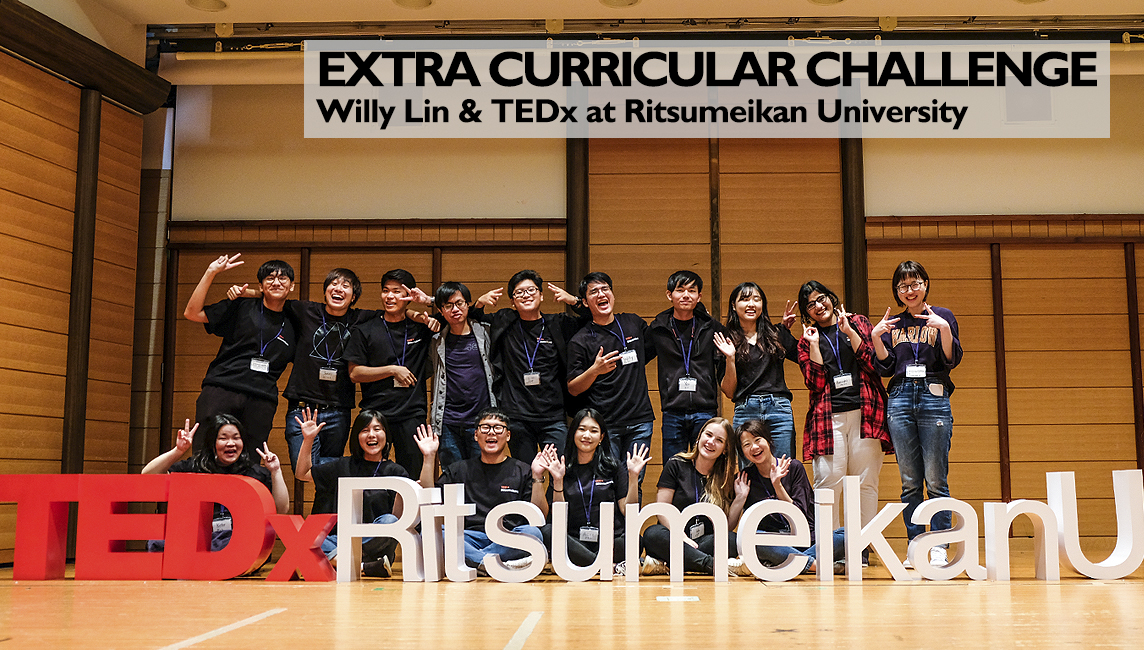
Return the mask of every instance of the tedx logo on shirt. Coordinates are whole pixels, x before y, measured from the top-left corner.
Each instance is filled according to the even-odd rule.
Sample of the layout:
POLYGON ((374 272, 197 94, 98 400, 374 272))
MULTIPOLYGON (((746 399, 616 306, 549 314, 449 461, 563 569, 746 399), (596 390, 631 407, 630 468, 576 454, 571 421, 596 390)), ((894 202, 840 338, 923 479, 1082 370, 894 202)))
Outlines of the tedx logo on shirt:
POLYGON ((519 490, 507 485, 501 485, 500 489, 502 493, 506 493, 519 494, 519 490))

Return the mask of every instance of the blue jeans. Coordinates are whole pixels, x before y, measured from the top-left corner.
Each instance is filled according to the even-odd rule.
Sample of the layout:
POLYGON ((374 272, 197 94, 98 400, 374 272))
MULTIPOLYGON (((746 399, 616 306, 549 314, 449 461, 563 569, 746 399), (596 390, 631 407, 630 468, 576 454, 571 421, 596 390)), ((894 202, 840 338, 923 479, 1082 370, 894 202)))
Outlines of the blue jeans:
POLYGON ((555 421, 546 422, 525 420, 513 417, 513 429, 508 444, 512 457, 522 461, 527 464, 531 464, 538 452, 550 444, 555 446, 557 451, 560 455, 564 454, 567 438, 567 425, 563 418, 555 421))
POLYGON ((750 395, 735 405, 733 424, 736 429, 748 420, 756 419, 764 421, 769 427, 773 443, 772 453, 777 458, 785 455, 791 458, 796 458, 794 454, 794 420, 790 400, 784 396, 770 394, 750 395))
MULTIPOLYGON (((626 467, 626 455, 629 451, 633 451, 637 446, 646 446, 650 449, 650 445, 653 429, 653 422, 649 421, 625 426, 610 428, 609 433, 611 454, 621 465, 626 467)), ((642 484, 646 471, 646 465, 639 475, 639 485, 638 492, 640 501, 642 505, 642 484)))
MULTIPOLYGON (((497 555, 504 561, 521 559, 529 555, 525 551, 492 543, 484 531, 470 530, 465 529, 464 534, 464 552, 467 563, 473 567, 480 565, 486 555, 493 554, 497 555)), ((543 541, 542 533, 538 527, 527 525, 522 525, 514 528, 511 532, 518 533, 524 533, 537 539, 543 541)))
MULTIPOLYGON (((929 498, 949 497, 948 478, 948 461, 953 423, 948 395, 934 396, 925 379, 907 379, 894 387, 889 396, 887 412, 887 424, 897 459, 902 485, 901 501, 907 505, 903 515, 909 539, 925 531, 925 526, 911 523, 913 512, 923 500, 923 479, 929 498)), ((934 515, 930 522, 932 530, 945 530, 951 528, 951 511, 943 511, 934 515)))
MULTIPOLYGON (((662 421, 661 428, 662 432, 663 462, 678 453, 685 452, 695 445, 701 426, 716 415, 712 413, 689 413, 665 410, 662 414, 662 421)), ((623 455, 616 458, 623 460, 623 455)))
POLYGON ((480 456, 479 448, 474 438, 475 426, 464 426, 443 424, 439 437, 439 456, 442 469, 443 468, 458 461, 480 456))
MULTIPOLYGON (((812 545, 808 548, 804 549, 782 546, 765 546, 761 545, 756 547, 757 556, 762 563, 768 566, 776 566, 784 562, 789 555, 798 554, 814 558, 816 557, 816 545, 812 545)), ((835 561, 843 560, 845 556, 845 535, 843 527, 833 531, 833 557, 835 561)))
MULTIPOLYGON (((329 534, 321 544, 321 549, 328 559, 332 559, 336 557, 337 553, 337 540, 338 538, 336 534, 329 534)), ((376 518, 372 523, 379 524, 389 524, 398 522, 398 518, 391 514, 383 514, 376 518)), ((375 560, 380 558, 371 558, 363 556, 363 561, 367 562, 375 560)), ((376 538, 362 538, 362 544, 364 544, 376 538)), ((396 540, 393 538, 393 547, 396 548, 396 540)))
MULTIPOLYGON (((311 465, 315 466, 341 457, 345 454, 350 422, 350 410, 323 410, 316 413, 315 418, 316 423, 325 422, 311 450, 311 465)), ((296 470, 298 457, 303 441, 301 427, 295 419, 303 417, 301 408, 287 411, 284 434, 288 447, 292 468, 296 470)))

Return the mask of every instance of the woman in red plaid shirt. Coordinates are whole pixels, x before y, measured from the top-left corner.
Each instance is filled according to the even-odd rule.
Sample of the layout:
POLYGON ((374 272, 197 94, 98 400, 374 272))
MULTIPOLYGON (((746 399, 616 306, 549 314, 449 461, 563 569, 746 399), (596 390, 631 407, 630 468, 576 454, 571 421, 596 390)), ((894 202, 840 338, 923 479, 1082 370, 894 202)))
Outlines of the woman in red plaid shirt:
MULTIPOLYGON (((835 503, 841 503, 842 478, 847 475, 858 475, 861 485, 861 521, 864 526, 875 516, 878 504, 878 481, 884 455, 893 451, 886 425, 886 393, 874 363, 870 323, 864 316, 847 313, 834 292, 817 281, 809 281, 801 288, 798 303, 804 325, 804 334, 798 345, 798 358, 809 393, 809 408, 805 423, 803 453, 804 459, 812 462, 815 489, 830 488, 836 492, 835 503)), ((839 508, 834 511, 834 527, 839 526, 839 508)))

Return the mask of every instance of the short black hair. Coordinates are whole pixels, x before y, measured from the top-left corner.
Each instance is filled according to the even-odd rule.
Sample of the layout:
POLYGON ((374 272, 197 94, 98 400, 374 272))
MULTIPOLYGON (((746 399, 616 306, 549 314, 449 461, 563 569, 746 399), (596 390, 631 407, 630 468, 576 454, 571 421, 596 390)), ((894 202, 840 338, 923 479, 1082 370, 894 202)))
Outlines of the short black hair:
POLYGON ((578 290, 578 294, 580 298, 585 298, 587 291, 589 285, 595 283, 605 283, 610 289, 614 289, 612 281, 609 275, 603 272, 589 272, 581 281, 578 290))
POLYGON ((808 312, 809 295, 817 291, 818 292, 825 295, 830 299, 833 309, 839 308, 839 301, 838 297, 834 292, 818 281, 812 280, 805 283, 800 289, 798 298, 798 302, 801 318, 804 324, 812 323, 813 321, 808 312))
POLYGON ((381 281, 382 286, 389 281, 396 281, 411 289, 417 286, 414 277, 410 272, 403 269, 392 269, 383 274, 381 281))
POLYGON ((258 271, 257 278, 259 283, 263 282, 267 277, 276 274, 285 275, 292 283, 295 279, 294 270, 290 264, 281 260, 269 260, 261 265, 258 271))
POLYGON ((336 280, 340 279, 344 279, 351 283, 352 290, 352 298, 350 305, 354 305, 360 297, 362 292, 362 286, 359 278, 352 270, 344 268, 335 268, 330 271, 323 282, 323 293, 327 290, 330 284, 336 280))
POLYGON ((382 458, 388 459, 392 445, 387 418, 381 411, 370 409, 362 409, 355 419, 350 429, 349 442, 350 456, 359 460, 364 459, 364 451, 361 446, 359 434, 375 420, 379 422, 386 433, 386 441, 382 451, 382 458))
POLYGON ((443 282, 437 289, 434 296, 434 304, 438 310, 442 310, 445 304, 454 294, 460 292, 466 303, 472 303, 470 290, 462 283, 458 282, 443 282))
POLYGON ((898 294, 897 287, 903 279, 913 277, 921 280, 926 283, 926 291, 922 301, 928 300, 928 295, 930 287, 928 274, 925 269, 921 264, 911 260, 907 260, 900 263, 896 269, 891 280, 892 292, 896 302, 900 306, 905 306, 898 294))
POLYGON ((508 292, 511 297, 518 284, 526 280, 532 280, 539 290, 543 288, 543 281, 541 277, 536 271, 527 269, 518 272, 512 276, 508 282, 508 292))
POLYGON ((474 423, 475 427, 479 426, 482 421, 487 418, 494 418, 499 420, 505 424, 507 430, 511 432, 513 428, 513 422, 509 415, 504 411, 496 407, 487 407, 478 413, 474 423))
POLYGON ((667 291, 671 292, 680 287, 694 284, 697 290, 701 292, 703 288, 703 280, 697 273, 686 270, 680 270, 669 276, 667 283, 667 291))

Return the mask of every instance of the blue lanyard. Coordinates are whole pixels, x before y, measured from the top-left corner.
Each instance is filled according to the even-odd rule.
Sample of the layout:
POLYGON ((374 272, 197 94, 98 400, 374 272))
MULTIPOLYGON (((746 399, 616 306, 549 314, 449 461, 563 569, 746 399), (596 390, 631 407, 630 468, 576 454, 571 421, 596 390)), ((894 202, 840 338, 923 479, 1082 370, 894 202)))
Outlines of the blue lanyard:
POLYGON ((840 373, 844 371, 842 365, 842 361, 840 357, 840 343, 838 339, 839 333, 837 327, 834 333, 834 339, 832 342, 831 337, 827 336, 823 337, 830 346, 832 352, 838 365, 840 373))
MULTIPOLYGON (((595 481, 594 476, 590 478, 591 492, 588 497, 588 501, 584 506, 586 518, 586 522, 590 525, 591 521, 591 515, 594 498, 594 493, 595 481)), ((578 476, 577 479, 577 483, 581 494, 582 504, 584 500, 585 490, 578 476)))
POLYGON ((676 330, 675 325, 675 319, 673 315, 671 318, 671 328, 674 335, 680 346, 681 352, 683 356, 683 365, 686 377, 690 377, 689 366, 694 342, 695 332, 695 320, 693 316, 691 323, 691 335, 685 352, 682 339, 676 330))
MULTIPOLYGON (((403 335, 403 348, 400 357, 397 358, 399 366, 406 367, 405 362, 408 343, 408 322, 403 320, 405 327, 403 335)), ((393 349, 396 354, 396 345, 392 337, 392 333, 389 328, 388 324, 383 315, 382 320, 393 349)))
POLYGON ((259 357, 265 359, 265 351, 271 342, 279 337, 284 330, 285 322, 285 318, 277 334, 272 338, 270 342, 264 342, 264 333, 263 329, 264 323, 264 303, 260 302, 260 317, 259 326, 260 344, 259 342, 260 350, 259 357))
POLYGON ((601 327, 607 332, 619 338, 624 351, 626 351, 628 347, 620 319, 617 316, 614 320, 619 330, 619 334, 612 330, 606 327, 601 327))
POLYGON ((522 342, 524 345, 524 350, 530 371, 533 371, 535 360, 537 356, 544 332, 547 323, 541 315, 541 325, 534 350, 530 357, 527 350, 527 343, 523 340, 526 336, 521 321, 518 320, 518 325, 522 335, 522 342))
POLYGON ((705 483, 705 477, 700 473, 698 472, 693 463, 693 469, 695 472, 696 479, 695 492, 695 503, 701 503, 700 496, 700 485, 705 483))

